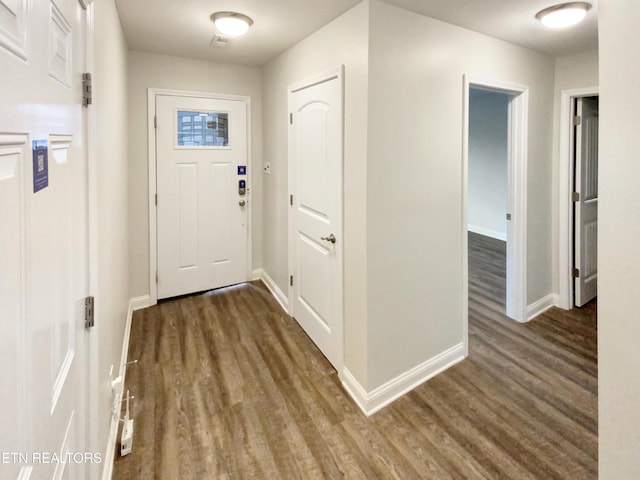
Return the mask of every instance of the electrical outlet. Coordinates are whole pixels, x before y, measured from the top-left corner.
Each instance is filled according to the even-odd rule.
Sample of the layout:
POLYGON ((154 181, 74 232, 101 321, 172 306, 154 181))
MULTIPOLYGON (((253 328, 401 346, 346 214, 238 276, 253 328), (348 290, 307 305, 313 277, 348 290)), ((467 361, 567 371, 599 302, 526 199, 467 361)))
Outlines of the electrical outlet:
POLYGON ((122 430, 121 441, 121 456, 124 456, 132 452, 132 448, 134 427, 134 419, 125 419, 122 430))
POLYGON ((263 166, 263 172, 268 175, 270 174, 270 162, 265 162, 263 166))

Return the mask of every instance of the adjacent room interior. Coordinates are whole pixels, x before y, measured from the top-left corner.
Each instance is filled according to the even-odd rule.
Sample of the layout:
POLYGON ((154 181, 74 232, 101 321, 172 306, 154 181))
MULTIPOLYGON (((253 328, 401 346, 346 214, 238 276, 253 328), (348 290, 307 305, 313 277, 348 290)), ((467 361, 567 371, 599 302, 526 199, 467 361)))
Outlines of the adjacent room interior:
POLYGON ((505 93, 471 87, 469 97, 468 158, 468 193, 467 198, 469 249, 469 262, 470 290, 473 285, 483 289, 483 294, 502 306, 502 313, 506 313, 507 255, 508 190, 509 182, 508 170, 509 160, 509 103, 512 97, 505 93))

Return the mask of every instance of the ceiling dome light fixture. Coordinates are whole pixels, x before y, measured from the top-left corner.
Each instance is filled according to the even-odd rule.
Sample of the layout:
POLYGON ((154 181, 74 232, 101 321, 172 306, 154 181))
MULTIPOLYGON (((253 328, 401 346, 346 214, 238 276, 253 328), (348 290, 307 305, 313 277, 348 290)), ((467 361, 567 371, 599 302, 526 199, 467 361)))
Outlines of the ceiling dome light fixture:
POLYGON ((228 36, 237 36, 244 35, 249 29, 249 27, 253 24, 253 20, 247 16, 239 13, 226 11, 228 12, 217 12, 211 15, 211 19, 221 33, 228 36))
POLYGON ((537 13, 535 17, 539 20, 546 26, 550 28, 565 28, 577 24, 585 18, 587 11, 591 9, 591 4, 584 2, 570 2, 549 7, 537 13))

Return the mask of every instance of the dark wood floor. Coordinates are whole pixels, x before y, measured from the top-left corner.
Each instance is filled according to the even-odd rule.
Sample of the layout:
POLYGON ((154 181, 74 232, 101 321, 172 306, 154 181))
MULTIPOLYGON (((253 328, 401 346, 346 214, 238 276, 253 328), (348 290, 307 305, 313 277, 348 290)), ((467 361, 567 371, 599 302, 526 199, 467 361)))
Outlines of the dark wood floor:
POLYGON ((292 319, 285 314, 260 282, 165 302, 134 314, 128 359, 139 359, 139 364, 128 369, 126 386, 137 399, 132 403, 135 430, 133 454, 116 459, 113 480, 266 479, 597 479, 597 370, 595 305, 569 312, 553 309, 524 326, 504 317, 504 243, 470 235, 470 357, 367 419, 341 389, 337 374, 292 319))

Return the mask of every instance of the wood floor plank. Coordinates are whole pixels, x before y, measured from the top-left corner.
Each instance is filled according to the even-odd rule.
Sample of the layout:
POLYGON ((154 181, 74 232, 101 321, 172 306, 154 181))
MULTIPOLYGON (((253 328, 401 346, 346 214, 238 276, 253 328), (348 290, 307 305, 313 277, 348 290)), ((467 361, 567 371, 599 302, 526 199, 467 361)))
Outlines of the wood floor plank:
POLYGON ((126 388, 136 397, 131 406, 135 429, 133 453, 115 460, 113 480, 294 479, 593 479, 597 478, 597 335, 595 302, 569 312, 553 308, 525 325, 505 318, 505 243, 475 234, 469 234, 469 357, 367 419, 344 391, 337 373, 295 321, 284 312, 260 281, 166 301, 134 313, 128 359, 140 361, 128 368, 126 388))
POLYGON ((405 405, 399 405, 398 413, 407 425, 409 429, 413 431, 412 439, 424 448, 430 455, 434 457, 446 472, 443 476, 433 476, 433 478, 446 478, 450 475, 454 479, 462 478, 485 479, 495 478, 474 456, 470 455, 465 445, 473 439, 463 438, 463 442, 459 442, 454 438, 455 434, 442 427, 435 413, 419 396, 415 391, 397 401, 405 405))

